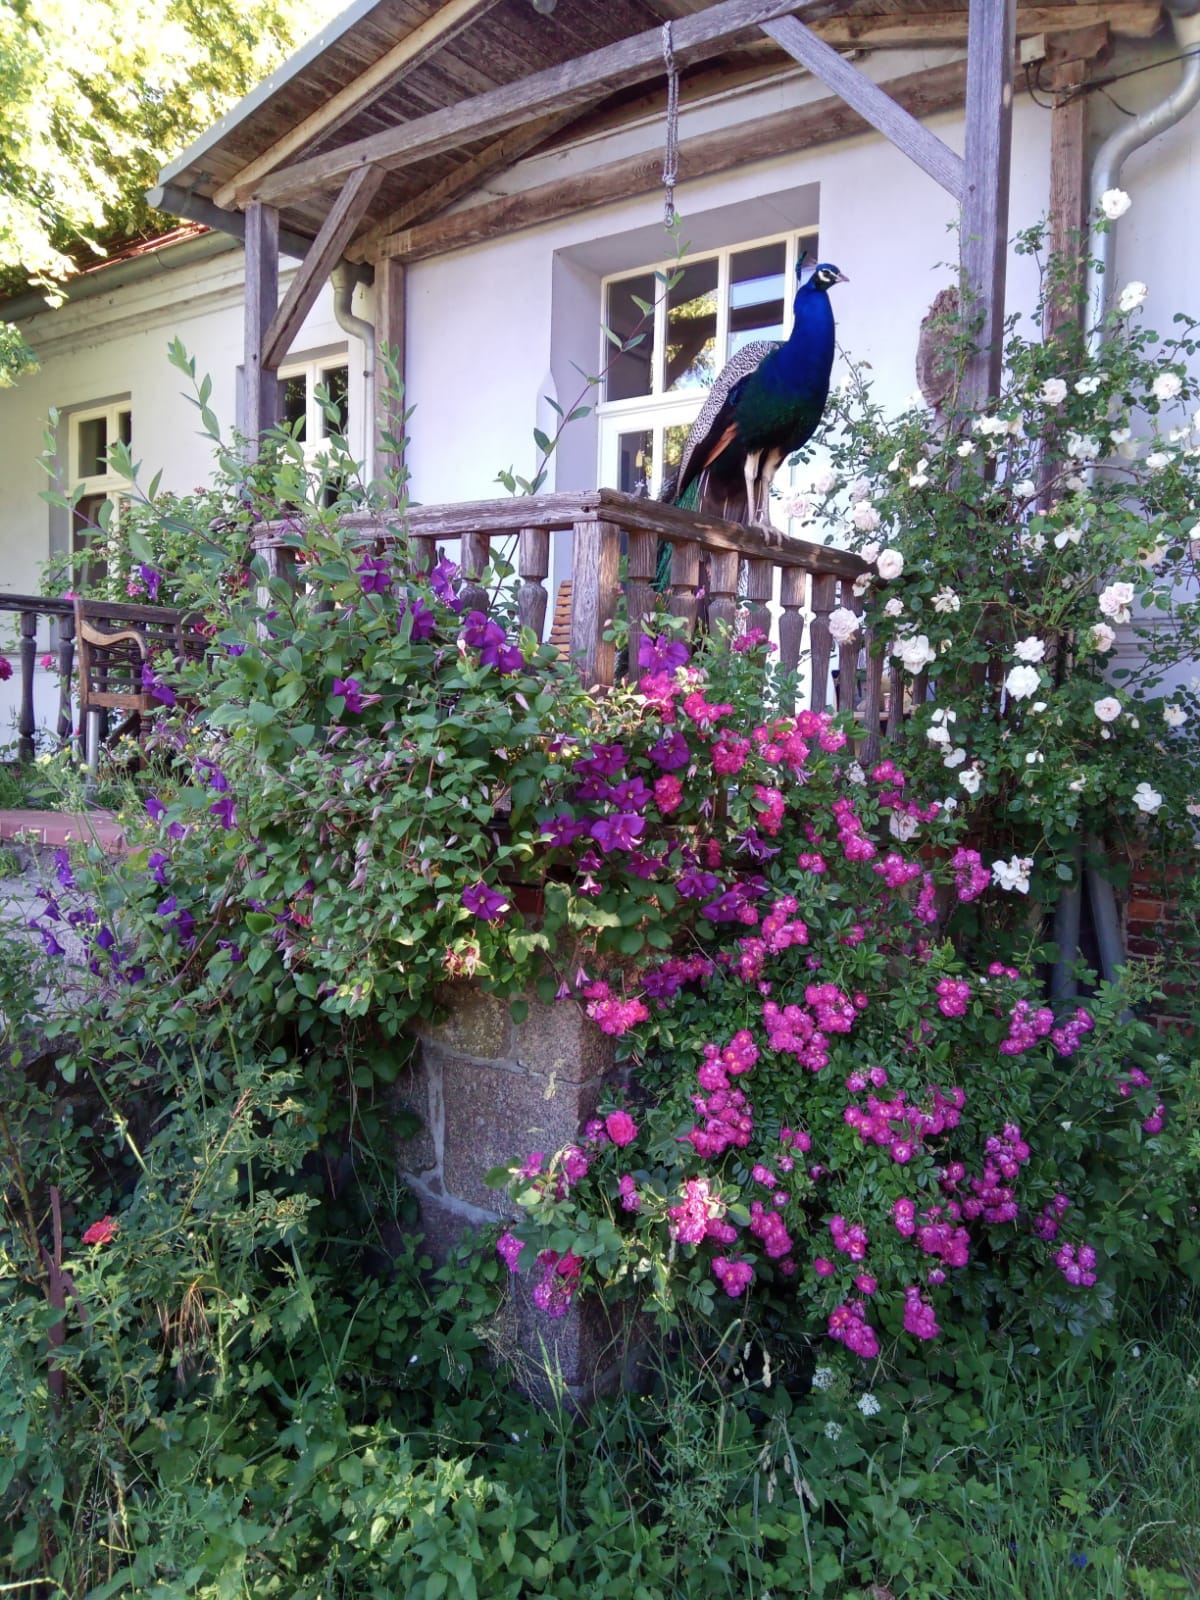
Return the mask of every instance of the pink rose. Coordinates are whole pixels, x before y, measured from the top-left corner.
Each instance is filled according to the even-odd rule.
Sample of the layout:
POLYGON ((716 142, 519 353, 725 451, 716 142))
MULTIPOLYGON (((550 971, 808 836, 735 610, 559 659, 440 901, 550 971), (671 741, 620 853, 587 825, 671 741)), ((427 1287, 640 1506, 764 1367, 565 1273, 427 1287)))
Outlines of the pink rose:
POLYGON ((612 1142, 619 1147, 628 1146, 637 1136, 637 1126, 633 1119, 627 1112, 618 1110, 611 1113, 605 1118, 605 1129, 612 1142))

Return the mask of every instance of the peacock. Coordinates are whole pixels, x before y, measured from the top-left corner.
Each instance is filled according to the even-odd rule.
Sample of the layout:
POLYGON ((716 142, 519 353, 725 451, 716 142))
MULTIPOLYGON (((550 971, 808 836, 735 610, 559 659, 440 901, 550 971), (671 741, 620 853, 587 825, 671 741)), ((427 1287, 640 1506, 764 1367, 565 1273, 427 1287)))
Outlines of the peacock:
POLYGON ((682 507, 709 512, 726 520, 771 527, 769 505, 771 484, 781 463, 814 435, 826 404, 835 345, 834 317, 827 293, 834 284, 849 281, 837 267, 822 262, 799 284, 794 301, 794 323, 786 343, 759 341, 744 346, 724 367, 688 434, 677 475, 664 488, 662 498, 682 507))

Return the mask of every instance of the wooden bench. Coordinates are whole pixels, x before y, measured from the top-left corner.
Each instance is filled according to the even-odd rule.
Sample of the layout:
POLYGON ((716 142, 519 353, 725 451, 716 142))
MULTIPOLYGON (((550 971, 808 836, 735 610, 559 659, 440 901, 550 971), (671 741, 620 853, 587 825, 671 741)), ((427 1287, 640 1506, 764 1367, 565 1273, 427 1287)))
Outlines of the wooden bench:
POLYGON ((144 669, 163 656, 174 662, 203 659, 210 643, 200 617, 169 608, 74 598, 79 720, 88 768, 96 772, 101 744, 126 736, 140 738, 148 719, 162 704, 146 684, 144 669), (114 728, 105 726, 113 712, 125 713, 114 728))

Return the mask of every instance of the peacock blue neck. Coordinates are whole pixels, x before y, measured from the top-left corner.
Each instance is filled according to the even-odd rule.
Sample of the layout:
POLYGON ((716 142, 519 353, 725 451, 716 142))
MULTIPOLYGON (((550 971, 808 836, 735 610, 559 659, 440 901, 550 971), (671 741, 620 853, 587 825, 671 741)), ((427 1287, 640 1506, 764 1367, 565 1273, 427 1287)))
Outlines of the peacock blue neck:
POLYGON ((834 316, 827 292, 817 287, 811 278, 797 290, 794 300, 794 324, 789 338, 777 352, 776 375, 786 383, 790 381, 798 385, 822 375, 827 383, 834 351, 834 316))

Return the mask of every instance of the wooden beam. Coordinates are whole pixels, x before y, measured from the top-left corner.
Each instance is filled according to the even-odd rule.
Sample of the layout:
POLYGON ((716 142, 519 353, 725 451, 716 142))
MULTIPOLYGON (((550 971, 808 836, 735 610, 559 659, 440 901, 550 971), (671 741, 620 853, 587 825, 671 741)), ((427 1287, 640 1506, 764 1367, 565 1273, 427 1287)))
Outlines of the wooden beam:
POLYGON ((404 412, 407 406, 405 382, 406 326, 406 270, 404 264, 393 258, 376 263, 374 286, 375 300, 376 353, 373 402, 373 476, 377 478, 403 470, 404 462, 404 412), (394 441, 394 446, 384 442, 385 433, 394 441))
POLYGON ((237 195, 318 139, 328 139, 354 115, 385 91, 401 72, 414 69, 497 4, 499 0, 445 0, 437 11, 403 38, 374 63, 245 166, 212 194, 215 205, 227 210, 234 206, 237 195))
POLYGON ((247 208, 245 221, 244 366, 244 430, 251 459, 255 459, 262 434, 277 425, 281 414, 279 385, 276 372, 264 359, 268 328, 274 315, 278 300, 279 255, 279 215, 277 209, 254 202, 247 208))
POLYGON ((960 202, 964 194, 963 160, 868 77, 793 16, 763 24, 761 30, 789 53, 960 202))
POLYGON ((277 368, 286 356, 296 335, 383 181, 384 175, 378 168, 360 168, 351 174, 328 213, 310 249, 293 278, 283 302, 274 316, 266 335, 263 352, 263 366, 277 368))
MULTIPOLYGON (((343 179, 357 166, 376 163, 392 171, 465 142, 497 135, 535 116, 586 105, 599 93, 659 76, 664 70, 662 29, 656 27, 557 66, 287 167, 238 192, 238 201, 257 198, 267 203, 314 193, 343 179)), ((727 0, 673 23, 673 51, 679 66, 711 56, 743 32, 790 13, 827 9, 827 0, 727 0)))
POLYGON ((350 260, 373 260, 379 243, 389 235, 440 213, 462 194, 477 186, 483 178, 510 167, 576 118, 576 110, 571 110, 540 119, 509 132, 448 174, 442 180, 417 194, 352 245, 346 252, 350 260))
MULTIPOLYGON (((528 190, 476 205, 387 237, 377 245, 378 257, 397 256, 413 262, 632 196, 653 192, 661 186, 661 151, 633 156, 528 190)), ((866 120, 835 96, 746 123, 683 140, 679 148, 679 179, 681 183, 869 132, 866 120)), ((967 73, 966 62, 957 62, 890 80, 885 86, 893 100, 916 116, 926 116, 964 103, 967 73)))
POLYGON ((1007 248, 1014 54, 1016 39, 1016 0, 971 0, 969 15, 965 147, 965 185, 960 224, 960 268, 963 282, 964 316, 978 322, 975 349, 967 363, 959 400, 965 409, 981 406, 998 392, 1001 372, 1007 248))
POLYGON ((1046 72, 1038 80, 1052 94, 1048 251, 1057 268, 1045 307, 1045 333, 1050 338, 1059 328, 1082 321, 1087 249, 1080 246, 1086 222, 1088 198, 1087 148, 1088 126, 1088 96, 1081 92, 1091 61, 1108 49, 1108 28, 1102 25, 1047 38, 1046 72))
MULTIPOLYGON (((810 28, 826 42, 841 47, 872 47, 963 43, 967 36, 968 13, 966 8, 955 10, 896 11, 872 15, 846 14, 812 21, 810 28)), ((1096 3, 1046 6, 1018 4, 1016 24, 1019 38, 1061 32, 1067 23, 1073 29, 1106 24, 1114 35, 1139 38, 1152 37, 1163 24, 1164 14, 1160 0, 1100 0, 1096 3)))

